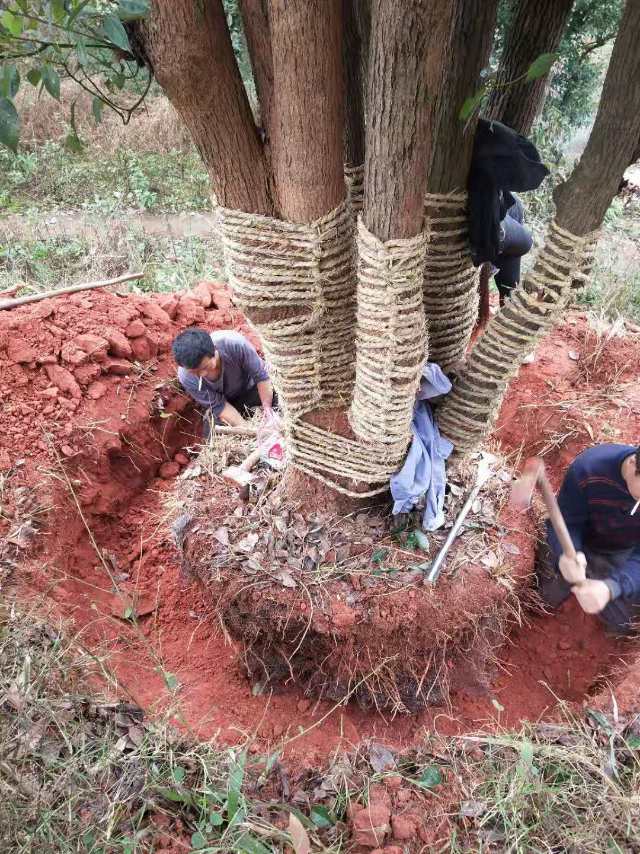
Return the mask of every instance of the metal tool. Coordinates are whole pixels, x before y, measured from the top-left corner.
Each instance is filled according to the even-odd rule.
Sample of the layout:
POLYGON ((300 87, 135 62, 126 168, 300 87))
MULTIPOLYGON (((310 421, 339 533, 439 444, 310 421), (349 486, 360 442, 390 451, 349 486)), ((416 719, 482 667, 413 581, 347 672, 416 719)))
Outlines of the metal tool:
POLYGON ((446 540, 435 559, 426 576, 424 584, 435 584, 441 572, 445 558, 473 504, 483 486, 494 475, 490 465, 496 460, 495 455, 483 452, 479 462, 474 486, 453 525, 446 540))

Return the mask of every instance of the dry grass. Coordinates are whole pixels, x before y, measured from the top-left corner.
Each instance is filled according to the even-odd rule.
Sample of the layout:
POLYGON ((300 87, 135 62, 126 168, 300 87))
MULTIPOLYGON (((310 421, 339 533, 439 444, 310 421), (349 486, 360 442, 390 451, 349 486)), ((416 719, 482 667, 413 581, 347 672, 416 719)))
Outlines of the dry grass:
POLYGON ((21 144, 33 149, 50 140, 60 140, 68 135, 71 105, 75 100, 78 132, 81 139, 90 145, 97 154, 112 155, 124 147, 131 147, 140 152, 164 153, 175 150, 186 153, 193 151, 193 145, 184 124, 167 99, 159 94, 148 98, 126 126, 116 114, 105 108, 101 122, 97 126, 91 112, 91 97, 86 93, 78 91, 76 85, 69 81, 63 81, 59 102, 47 95, 39 96, 36 90, 28 86, 23 86, 16 101, 21 117, 21 144))

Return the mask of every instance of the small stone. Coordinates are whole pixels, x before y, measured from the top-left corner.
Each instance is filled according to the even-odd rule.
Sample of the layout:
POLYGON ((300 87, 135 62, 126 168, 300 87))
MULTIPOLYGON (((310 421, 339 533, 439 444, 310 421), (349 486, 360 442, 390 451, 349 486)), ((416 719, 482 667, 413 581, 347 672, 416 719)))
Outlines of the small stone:
POLYGON ((68 394, 72 397, 77 399, 81 399, 81 389, 73 375, 68 370, 61 366, 57 365, 45 365, 45 370, 50 381, 61 391, 68 394))
POLYGON ((156 300, 161 309, 168 315, 171 320, 175 318, 178 308, 179 298, 174 294, 158 294, 156 300))
POLYGON ((164 462, 160 467, 158 473, 161 478, 166 479, 171 479, 175 477, 179 474, 180 470, 180 466, 174 462, 164 462))
POLYGON ((62 445, 61 450, 62 454, 67 457, 72 457, 75 453, 74 449, 71 446, 67 445, 62 445))
POLYGON ((311 701, 307 699, 303 699, 298 702, 297 706, 297 710, 301 713, 306 713, 310 709, 311 705, 311 701))
POLYGON ((207 282, 206 285, 209 291, 214 304, 219 310, 230 310, 233 306, 229 291, 223 283, 211 282, 207 282))
POLYGON ((109 346, 108 342, 105 338, 89 333, 85 333, 76 337, 75 341, 78 347, 88 355, 92 359, 98 361, 103 361, 106 359, 109 346))
POLYGON ((150 360, 152 357, 152 350, 149 341, 146 337, 142 336, 133 338, 132 343, 132 352, 135 359, 141 362, 150 360))
POLYGON ((131 364, 127 361, 122 359, 112 359, 107 362, 106 366, 108 373, 116 375, 124 376, 130 373, 132 368, 131 364))
POLYGON ((30 363, 36 360, 37 356, 36 350, 25 341, 18 339, 14 339, 8 342, 7 351, 8 360, 14 363, 30 363))
POLYGON ((90 363, 76 368, 73 373, 79 385, 85 387, 99 378, 102 372, 101 365, 96 363, 90 363))
POLYGON ((380 845, 389 831, 390 809, 385 804, 372 801, 368 806, 361 809, 353 816, 354 841, 358 844, 370 848, 374 848, 380 845))
POLYGON ((402 815, 394 815, 391 819, 391 824, 393 832, 393 836, 396 840, 403 841, 413 840, 416 836, 417 827, 420 822, 417 816, 411 813, 402 815))
POLYGON ((53 398, 57 397, 59 393, 58 387, 52 386, 47 388, 42 391, 42 395, 46 397, 53 398))
POLYGON ((141 320, 137 319, 131 322, 126 328, 125 333, 128 339, 133 339, 145 335, 147 330, 144 324, 141 320))
POLYGON ((280 724, 276 724, 273 728, 273 737, 277 738, 281 736, 284 732, 285 728, 284 726, 280 724))
POLYGON ((155 302, 150 301, 140 302, 138 307, 143 315, 148 318, 163 326, 168 326, 171 322, 170 316, 155 302))
POLYGON ((113 357, 124 359, 132 359, 132 349, 128 339, 123 333, 118 330, 111 330, 107 333, 108 351, 113 357))
POLYGON ((412 794, 410 789, 404 788, 399 788, 396 793, 395 797, 396 803, 400 804, 405 803, 411 800, 412 794))
POLYGON ((173 460, 177 463, 182 466, 189 464, 190 460, 188 456, 181 452, 179 452, 174 455, 173 460))
POLYGON ((104 396, 107 390, 106 386, 102 383, 96 381, 91 384, 88 389, 87 392, 88 397, 95 400, 99 399, 104 396))
POLYGON ((193 299, 198 302, 206 309, 210 307, 212 303, 212 294, 205 282, 198 282, 193 288, 189 295, 193 299))
POLYGON ((559 650, 565 651, 570 650, 572 646, 572 645, 571 641, 567 640, 560 640, 557 645, 559 650))

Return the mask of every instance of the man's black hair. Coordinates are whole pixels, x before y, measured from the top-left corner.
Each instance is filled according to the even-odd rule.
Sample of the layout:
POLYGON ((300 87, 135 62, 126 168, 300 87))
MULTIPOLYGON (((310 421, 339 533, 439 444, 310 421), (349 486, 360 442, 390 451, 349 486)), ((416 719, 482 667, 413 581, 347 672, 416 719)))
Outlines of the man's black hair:
POLYGON ((636 449, 635 454, 635 469, 636 475, 640 475, 640 447, 639 445, 636 449))
POLYGON ((172 345, 172 349, 175 360, 178 365, 190 369, 194 369, 199 366, 203 358, 213 356, 216 352, 214 344, 209 333, 204 330, 194 327, 192 327, 179 334, 174 340, 172 345))

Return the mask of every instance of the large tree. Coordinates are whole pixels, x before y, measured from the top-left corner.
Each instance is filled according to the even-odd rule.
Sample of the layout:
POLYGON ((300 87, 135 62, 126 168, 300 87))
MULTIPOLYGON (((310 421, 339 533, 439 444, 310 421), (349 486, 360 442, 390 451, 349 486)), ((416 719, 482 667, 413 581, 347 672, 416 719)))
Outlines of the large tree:
MULTIPOLYGON (((477 90, 481 69, 487 64, 495 22, 496 0, 246 0, 240 2, 259 106, 253 111, 238 68, 222 0, 116 0, 100 4, 76 0, 10 0, 0 18, 0 46, 3 65, 0 135, 14 149, 17 143, 17 115, 12 101, 20 79, 13 56, 31 64, 29 80, 55 94, 58 69, 128 116, 136 104, 120 103, 124 78, 140 68, 154 76, 186 124, 209 172, 230 283, 237 301, 260 332, 283 403, 291 465, 290 488, 363 496, 383 491, 406 450, 415 391, 426 355, 450 368, 463 360, 476 313, 477 295, 466 230, 465 191, 476 115, 460 115, 462 102, 477 90)), ((559 191, 556 221, 533 273, 472 352, 443 415, 443 424, 461 448, 478 442, 486 430, 521 354, 565 305, 569 287, 585 264, 597 229, 640 135, 640 83, 635 42, 640 31, 640 0, 628 0, 591 142, 574 174, 559 191)))
POLYGON ((574 0, 539 0, 535 4, 525 0, 516 0, 510 19, 510 23, 503 46, 498 70, 486 110, 486 117, 501 121, 524 135, 528 135, 543 105, 548 84, 547 76, 543 75, 531 81, 526 81, 528 70, 539 57, 545 54, 552 54, 558 49, 567 25, 574 0))

